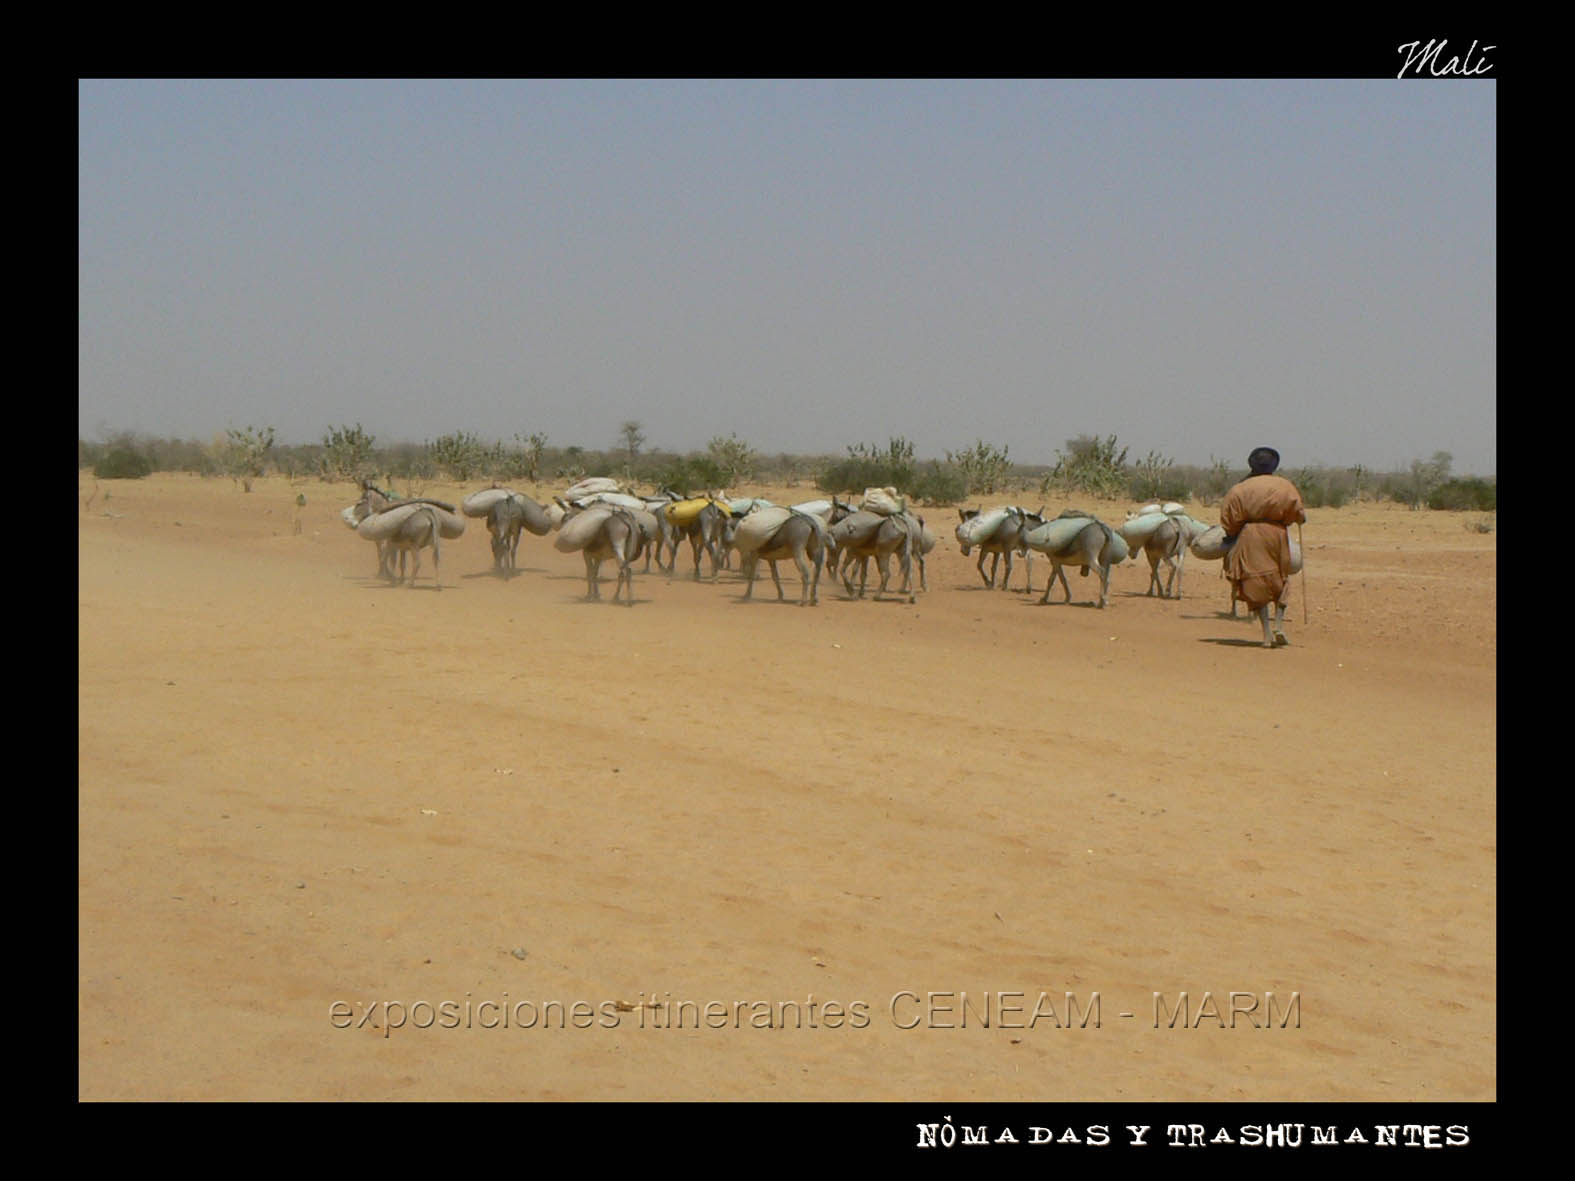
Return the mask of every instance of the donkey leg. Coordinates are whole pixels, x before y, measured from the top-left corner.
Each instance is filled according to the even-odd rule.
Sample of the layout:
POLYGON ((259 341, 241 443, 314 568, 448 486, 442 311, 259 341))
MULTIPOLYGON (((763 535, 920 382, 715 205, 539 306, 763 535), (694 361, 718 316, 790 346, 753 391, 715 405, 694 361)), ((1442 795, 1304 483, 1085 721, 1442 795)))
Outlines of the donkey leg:
POLYGON ((619 562, 619 577, 614 598, 616 602, 620 590, 625 591, 625 602, 628 607, 633 607, 633 559, 621 554, 617 555, 619 562))
POLYGON ((800 550, 795 549, 791 555, 801 579, 801 596, 799 606, 807 606, 809 591, 809 570, 805 554, 800 550))

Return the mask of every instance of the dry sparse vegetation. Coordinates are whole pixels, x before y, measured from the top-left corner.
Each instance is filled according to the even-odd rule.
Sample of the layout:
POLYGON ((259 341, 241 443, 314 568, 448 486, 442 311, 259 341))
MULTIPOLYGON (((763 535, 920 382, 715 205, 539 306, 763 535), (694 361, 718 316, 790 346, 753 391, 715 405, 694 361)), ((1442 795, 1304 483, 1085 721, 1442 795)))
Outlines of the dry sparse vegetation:
MULTIPOLYGON (((284 475, 333 481, 369 477, 418 485, 435 479, 529 480, 611 475, 633 484, 687 490, 730 487, 752 480, 793 486, 806 480, 825 493, 852 494, 873 486, 891 486, 922 504, 941 505, 1033 488, 1042 496, 1073 493, 1111 499, 1196 501, 1211 506, 1247 472, 1213 456, 1207 466, 1181 464, 1154 449, 1134 462, 1115 434, 1070 438, 1051 465, 1011 461, 1008 447, 979 439, 938 459, 919 458, 913 441, 894 435, 884 447, 862 442, 846 446, 843 456, 776 454, 768 459, 737 434, 713 437, 703 450, 681 452, 649 446, 644 423, 630 419, 619 426, 616 444, 606 450, 550 445, 545 432, 516 433, 510 442, 487 442, 473 432, 458 431, 421 444, 397 443, 381 447, 361 425, 330 427, 319 444, 276 445, 272 427, 232 430, 211 444, 121 433, 102 443, 79 439, 79 466, 104 479, 134 478, 162 470, 229 475, 246 485, 271 467, 284 475)), ((1375 472, 1363 466, 1306 465, 1285 471, 1310 508, 1339 507, 1348 503, 1387 500, 1417 508, 1496 514, 1496 478, 1451 475, 1452 457, 1443 450, 1403 471, 1375 472)))

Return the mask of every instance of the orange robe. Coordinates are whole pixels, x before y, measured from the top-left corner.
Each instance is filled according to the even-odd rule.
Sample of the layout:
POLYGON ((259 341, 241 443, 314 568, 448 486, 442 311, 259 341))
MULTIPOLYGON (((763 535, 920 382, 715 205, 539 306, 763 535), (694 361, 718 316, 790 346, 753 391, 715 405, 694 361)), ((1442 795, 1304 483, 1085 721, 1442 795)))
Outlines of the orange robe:
POLYGON ((1224 574, 1236 585, 1238 594, 1252 610, 1281 600, 1289 581, 1291 556, 1287 525, 1305 522, 1305 512, 1298 489, 1288 480, 1274 474, 1250 476, 1230 489, 1221 507, 1220 522, 1226 535, 1237 538, 1224 557, 1224 574))

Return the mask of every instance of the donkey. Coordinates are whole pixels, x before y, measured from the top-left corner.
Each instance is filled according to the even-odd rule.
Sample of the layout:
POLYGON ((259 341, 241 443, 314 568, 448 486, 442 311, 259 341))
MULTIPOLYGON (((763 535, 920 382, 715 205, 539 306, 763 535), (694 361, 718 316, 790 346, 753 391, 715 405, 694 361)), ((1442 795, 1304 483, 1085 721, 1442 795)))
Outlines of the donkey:
MULTIPOLYGON (((396 498, 393 493, 380 490, 367 478, 361 481, 362 496, 355 504, 344 510, 341 515, 348 527, 355 529, 365 520, 389 509, 409 504, 429 504, 451 513, 455 512, 453 504, 428 498, 396 498)), ((405 567, 405 551, 399 549, 399 575, 395 575, 393 561, 396 550, 387 539, 374 539, 378 557, 377 577, 386 579, 396 584, 403 579, 405 567)))
POLYGON ((432 506, 424 505, 417 508, 389 540, 390 549, 398 552, 401 575, 404 571, 406 553, 410 555, 412 564, 407 586, 413 589, 420 570, 420 550, 430 547, 433 554, 433 572, 435 589, 441 591, 439 539, 441 532, 437 515, 432 506))
POLYGON ((714 498, 687 522, 681 525, 670 523, 669 558, 665 566, 670 575, 675 571, 678 546, 681 539, 687 538, 691 544, 694 568, 694 580, 700 580, 701 553, 705 552, 710 556, 712 569, 711 580, 716 582, 721 568, 727 565, 725 558, 726 528, 731 516, 725 504, 714 498))
POLYGON ((884 517, 868 510, 857 508, 833 495, 829 509, 820 518, 830 527, 842 526, 829 537, 834 577, 846 580, 853 562, 860 560, 850 543, 856 538, 863 539, 874 534, 884 517))
MULTIPOLYGON (((920 591, 927 593, 926 557, 934 548, 937 542, 936 534, 930 529, 922 516, 909 512, 902 515, 908 521, 911 540, 911 558, 918 566, 920 591)), ((855 553, 851 548, 842 553, 842 569, 844 574, 856 559, 860 564, 860 580, 862 586, 869 560, 872 555, 855 553)))
POLYGON ((649 574, 653 556, 659 569, 666 571, 670 576, 673 572, 671 564, 664 564, 662 555, 665 549, 671 549, 676 560, 677 537, 676 528, 667 518, 663 510, 670 504, 685 499, 669 488, 663 487, 657 496, 644 496, 646 511, 654 517, 658 531, 654 543, 646 546, 644 573, 649 574))
MULTIPOLYGON (((354 529, 368 517, 384 511, 394 503, 392 496, 379 490, 368 480, 362 480, 362 497, 342 514, 347 525, 354 529)), ((378 560, 377 577, 397 583, 392 566, 393 550, 386 541, 374 541, 378 560)))
POLYGON ((1175 599, 1181 598, 1180 581, 1191 532, 1185 523, 1172 517, 1163 522, 1144 542, 1143 549, 1151 568, 1151 578, 1146 595, 1153 596, 1158 589, 1160 598, 1170 598, 1173 586, 1175 599), (1162 588, 1158 570, 1162 561, 1168 566, 1168 575, 1162 588))
POLYGON ((1054 552, 1044 551, 1052 564, 1052 570, 1040 603, 1047 604, 1055 581, 1059 578, 1066 596, 1064 603, 1070 603, 1071 597, 1064 570, 1067 565, 1079 566, 1081 575, 1086 577, 1092 569, 1097 569, 1100 580, 1100 590, 1097 604, 1100 609, 1107 607, 1110 566, 1126 555, 1126 544, 1113 530, 1082 510, 1067 509, 1055 519, 1087 518, 1088 524, 1079 531, 1073 539, 1054 552))
POLYGON ((633 511, 619 507, 609 507, 604 505, 588 510, 603 515, 583 544, 578 544, 580 539, 571 532, 570 527, 580 512, 576 510, 564 519, 562 534, 554 546, 566 552, 580 551, 585 561, 588 600, 600 600, 599 573, 602 562, 609 559, 617 563, 618 573, 613 600, 615 604, 627 588, 626 605, 633 606, 633 564, 642 554, 646 545, 646 533, 633 511), (566 537, 574 543, 564 545, 566 537))
POLYGON ((406 502, 367 516, 357 526, 357 533, 377 542, 387 562, 389 575, 394 582, 405 581, 413 589, 420 570, 420 551, 425 547, 433 550, 435 588, 441 590, 439 542, 443 532, 443 525, 437 505, 421 502, 406 502), (396 552, 399 556, 399 576, 394 579, 392 557, 396 552), (408 581, 405 577, 407 553, 412 558, 408 581))
POLYGON ((793 510, 790 517, 775 531, 763 546, 742 556, 741 570, 747 584, 743 600, 750 601, 759 560, 770 562, 771 575, 780 601, 785 599, 777 568, 778 561, 791 558, 799 570, 802 585, 800 606, 818 605, 818 584, 830 544, 825 525, 813 514, 793 510))
MULTIPOLYGON (((1028 513, 1020 507, 1012 506, 1007 517, 995 530, 988 540, 981 543, 972 543, 959 536, 960 551, 966 557, 975 546, 979 549, 977 568, 985 587, 993 589, 1001 558, 1005 556, 1005 573, 1000 585, 1003 590, 1009 590, 1011 578, 1014 554, 1024 556, 1026 569, 1025 592, 1032 593, 1032 553, 1023 540, 1024 535, 1031 529, 1044 522, 1043 509, 1035 513, 1028 513), (986 575, 983 567, 986 556, 992 557, 990 574, 986 575)), ((980 516, 980 509, 958 510, 961 523, 980 516)))
POLYGON ((511 492, 507 497, 499 500, 489 508, 486 519, 490 536, 495 571, 506 576, 517 569, 517 553, 521 531, 527 530, 534 535, 542 536, 551 531, 551 522, 542 506, 520 494, 511 492))
POLYGON ((890 557, 899 555, 903 581, 900 593, 907 593, 909 603, 917 602, 912 579, 913 555, 921 544, 922 522, 904 512, 885 516, 867 513, 856 513, 846 517, 833 527, 832 535, 838 549, 840 573, 847 593, 854 596, 851 568, 854 561, 860 564, 859 588, 855 597, 863 598, 866 590, 869 559, 875 558, 881 575, 880 587, 876 593, 877 600, 886 594, 890 580, 890 557), (876 517, 879 522, 871 527, 861 518, 876 517))

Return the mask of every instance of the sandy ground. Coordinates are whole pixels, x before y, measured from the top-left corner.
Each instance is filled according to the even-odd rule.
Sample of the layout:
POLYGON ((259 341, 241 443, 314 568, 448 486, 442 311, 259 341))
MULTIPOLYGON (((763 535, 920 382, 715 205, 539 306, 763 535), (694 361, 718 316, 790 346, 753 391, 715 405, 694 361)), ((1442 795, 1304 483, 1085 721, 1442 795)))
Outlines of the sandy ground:
MULTIPOLYGON (((339 522, 351 487, 265 478, 249 496, 227 481, 168 475, 99 484, 79 475, 79 1095, 86 1099, 955 1100, 1487 1100, 1496 1098, 1496 535, 1468 531, 1469 516, 1371 505, 1309 513, 1306 582, 1294 590, 1289 649, 1261 650, 1256 623, 1230 619, 1217 563, 1189 562, 1180 601, 1146 598, 1147 563, 1117 568, 1108 610, 1089 606, 1097 580, 1072 577, 1073 605, 1037 605, 1048 566, 1034 563, 1034 592, 987 590, 952 538, 955 510, 930 510, 942 536, 920 600, 851 601, 827 583, 818 608, 778 605, 766 579, 746 605, 738 578, 638 577, 633 609, 584 601, 583 562, 527 535, 515 578, 495 577, 482 521, 442 549, 442 591, 379 583, 373 549, 339 522)), ((788 502, 817 495, 804 488, 741 490, 788 502)), ((425 493, 457 502, 472 486, 429 485, 425 493)), ((1113 521, 1130 505, 1082 503, 1113 521)))

